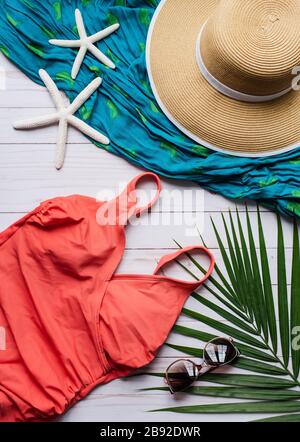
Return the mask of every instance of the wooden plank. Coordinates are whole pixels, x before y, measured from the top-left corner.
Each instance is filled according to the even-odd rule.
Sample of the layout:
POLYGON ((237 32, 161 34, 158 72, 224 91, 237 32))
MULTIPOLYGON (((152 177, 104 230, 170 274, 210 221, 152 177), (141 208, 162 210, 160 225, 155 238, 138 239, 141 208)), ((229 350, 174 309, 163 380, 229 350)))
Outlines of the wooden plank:
MULTIPOLYGON (((42 112, 47 113, 50 108, 54 109, 54 106, 51 97, 46 89, 47 88, 39 87, 37 89, 35 83, 33 83, 33 89, 23 90, 12 89, 0 90, 0 109, 7 109, 13 108, 24 109, 24 112, 26 115, 27 109, 38 109, 42 112)), ((6 87, 11 83, 7 80, 6 87)))
POLYGON ((18 69, 7 57, 6 58, 2 52, 0 52, 0 66, 3 68, 7 70, 13 70, 17 71, 18 69))
MULTIPOLYGON (((137 395, 122 396, 118 395, 105 397, 95 400, 91 399, 87 399, 76 405, 61 419, 65 422, 73 422, 77 421, 84 422, 177 422, 232 422, 241 421, 245 422, 265 417, 269 417, 271 415, 243 415, 229 414, 217 415, 181 414, 161 412, 151 413, 148 411, 156 409, 185 405, 196 405, 212 403, 206 398, 202 400, 193 397, 189 397, 184 400, 171 399, 168 395, 159 395, 141 394, 137 395)), ((224 399, 218 399, 218 403, 225 403, 224 399)), ((216 399, 212 402, 217 403, 216 399)))
MULTIPOLYGON (((10 210, 16 212, 27 212, 37 205, 40 201, 59 195, 79 194, 95 196, 101 191, 113 192, 118 193, 120 186, 124 187, 129 180, 143 171, 123 160, 97 147, 90 143, 86 143, 85 137, 81 137, 85 143, 78 145, 72 143, 68 145, 66 161, 63 169, 59 172, 54 168, 55 144, 32 144, 38 134, 34 132, 31 135, 25 131, 31 143, 27 145, 20 144, 0 144, 0 213, 10 210)), ((183 181, 163 179, 163 193, 158 203, 153 209, 154 212, 163 210, 212 212, 230 209, 234 211, 236 207, 236 202, 208 192, 203 193, 200 187, 194 183, 183 181)), ((245 211, 245 204, 239 204, 239 210, 245 211)), ((253 203, 248 209, 255 212, 256 208, 253 203)), ((20 132, 15 131, 15 136, 20 132)))
MULTIPOLYGON (((15 93, 26 91, 30 91, 34 92, 39 91, 41 92, 45 90, 44 86, 41 86, 31 80, 26 76, 22 72, 12 65, 13 66, 5 69, 6 83, 6 91, 9 96, 15 97, 15 93)), ((28 101, 21 101, 18 97, 14 102, 8 103, 8 107, 15 106, 13 107, 18 107, 19 104, 22 107, 27 104, 28 106, 28 101)), ((0 70, 1 68, 1 61, 0 63, 0 70)))

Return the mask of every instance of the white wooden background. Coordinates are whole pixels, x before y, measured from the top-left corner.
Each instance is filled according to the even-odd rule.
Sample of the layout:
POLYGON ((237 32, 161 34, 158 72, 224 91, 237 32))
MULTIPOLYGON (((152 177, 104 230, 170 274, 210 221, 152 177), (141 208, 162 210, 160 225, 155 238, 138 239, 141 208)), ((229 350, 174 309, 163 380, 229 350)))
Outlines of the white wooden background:
MULTIPOLYGON (((64 168, 59 172, 54 169, 54 159, 56 135, 56 127, 45 128, 34 131, 15 131, 12 126, 15 119, 43 114, 54 107, 45 89, 32 82, 1 55, 0 64, 6 71, 6 89, 0 91, 0 226, 2 230, 47 198, 77 193, 85 195, 96 196, 101 190, 112 189, 116 191, 120 182, 125 183, 141 171, 123 160, 97 148, 74 130, 70 130, 67 156, 64 168)), ((118 272, 151 273, 160 257, 175 248, 173 237, 184 245, 199 244, 197 235, 186 237, 186 225, 176 225, 176 217, 185 216, 186 224, 197 218, 201 226, 203 221, 203 234, 208 246, 212 249, 218 262, 220 257, 215 239, 210 226, 209 219, 212 214, 221 228, 219 211, 235 208, 236 204, 219 196, 205 192, 195 185, 188 183, 163 180, 163 188, 169 190, 176 189, 181 193, 186 189, 196 192, 201 197, 197 207, 193 207, 190 201, 186 202, 183 209, 180 204, 170 207, 163 201, 154 208, 150 218, 152 222, 145 225, 129 226, 127 232, 127 245, 123 261, 118 272), (165 217, 169 217, 171 212, 174 224, 163 226, 165 217)), ((213 421, 246 421, 261 417, 261 415, 183 415, 168 413, 148 413, 148 410, 179 405, 224 403, 228 400, 203 397, 185 397, 175 398, 165 392, 140 392, 141 388, 163 385, 162 380, 148 376, 140 376, 113 382, 95 389, 88 398, 80 402, 61 419, 67 421, 213 421)), ((264 209, 263 220, 267 228, 268 245, 273 273, 275 268, 275 215, 264 209)), ((179 357, 179 353, 164 347, 148 370, 162 371, 175 359, 179 357)), ((190 346, 199 345, 195 341, 176 335, 170 335, 169 342, 190 346)), ((291 224, 285 221, 284 228, 288 238, 287 247, 291 246, 291 224)), ((179 323, 199 328, 199 323, 180 317, 179 323)), ((183 276, 178 269, 172 267, 172 275, 183 276)), ((189 300, 187 306, 199 308, 195 301, 189 300)), ((202 326, 203 330, 210 331, 208 327, 202 326)), ((231 367, 225 372, 234 372, 231 367)), ((256 208, 249 206, 252 212, 256 208)), ((244 212, 242 204, 239 209, 244 212)))

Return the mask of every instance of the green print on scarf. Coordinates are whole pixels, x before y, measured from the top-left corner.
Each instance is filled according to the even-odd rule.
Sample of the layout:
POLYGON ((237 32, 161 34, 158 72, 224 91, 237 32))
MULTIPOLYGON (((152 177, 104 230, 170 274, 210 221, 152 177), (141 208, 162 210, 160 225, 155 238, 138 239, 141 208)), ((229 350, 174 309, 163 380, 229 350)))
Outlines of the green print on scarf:
POLYGON ((143 25, 148 27, 151 21, 151 15, 149 10, 145 8, 141 8, 138 15, 140 23, 143 25))
POLYGON ((62 18, 62 13, 61 2, 59 1, 57 1, 52 5, 54 10, 55 15, 55 19, 58 21, 60 21, 62 18))
POLYGON ((26 46, 34 53, 41 58, 44 58, 45 55, 43 51, 42 47, 36 44, 27 44, 26 46))
POLYGON ((147 80, 143 80, 142 82, 141 80, 141 84, 146 91, 150 93, 151 93, 151 89, 148 81, 147 80))
POLYGON ((80 109, 79 111, 80 115, 84 121, 85 121, 89 120, 92 114, 93 110, 93 108, 91 107, 86 106, 88 105, 83 105, 80 109))
POLYGON ((145 0, 146 4, 147 2, 152 8, 153 6, 155 9, 158 4, 159 0, 145 0))
POLYGON ((296 158, 296 159, 289 161, 289 164, 296 165, 300 165, 300 158, 296 158))
POLYGON ((107 24, 109 25, 109 26, 119 22, 118 18, 111 13, 109 12, 106 17, 107 24))
POLYGON ((300 203, 293 202, 289 202, 287 205, 288 210, 298 217, 300 217, 300 203))
POLYGON ((211 151, 205 147, 201 145, 193 145, 192 148, 192 152, 200 156, 204 157, 208 157, 210 155, 211 151))
POLYGON ((263 180, 259 181, 259 186, 262 187, 267 187, 277 183, 278 182, 278 178, 276 177, 271 177, 266 180, 263 180))
POLYGON ((23 3, 28 7, 32 9, 34 8, 34 6, 32 2, 28 0, 21 0, 22 4, 23 3))
POLYGON ((152 112, 157 113, 159 113, 160 112, 156 105, 155 105, 153 101, 150 101, 150 107, 152 111, 152 112))
POLYGON ((140 50, 143 52, 145 52, 146 48, 146 44, 144 42, 140 42, 139 45, 140 50))
POLYGON ((126 0, 115 0, 115 6, 126 6, 126 0))
POLYGON ((119 113, 117 106, 109 99, 106 101, 108 108, 109 106, 110 114, 110 115, 112 119, 116 119, 118 117, 119 113))
POLYGON ((296 198, 300 198, 300 190, 293 190, 292 192, 292 196, 296 198))
POLYGON ((75 82, 72 78, 69 72, 63 71, 65 72, 59 72, 55 74, 55 79, 58 81, 65 81, 72 89, 74 86, 75 82))
POLYGON ((148 122, 146 118, 140 111, 137 107, 136 110, 141 120, 146 127, 148 124, 148 122))
POLYGON ((45 26, 43 25, 38 26, 40 27, 40 28, 47 38, 51 39, 56 37, 56 34, 49 29, 45 26))
POLYGON ((116 84, 113 84, 112 86, 114 90, 115 90, 124 96, 125 98, 129 98, 129 95, 116 84))
POLYGON ((94 73, 99 77, 103 77, 101 76, 103 75, 101 70, 98 66, 92 65, 93 66, 88 66, 89 70, 94 73))
POLYGON ((89 6, 91 2, 91 0, 81 0, 82 5, 85 7, 89 6))
POLYGON ((79 37, 79 34, 78 29, 76 24, 75 24, 72 29, 72 30, 75 35, 79 37))
POLYGON ((173 144, 166 141, 162 142, 161 141, 160 146, 161 148, 167 150, 172 158, 173 158, 177 155, 177 151, 175 146, 173 144))
POLYGON ((133 149, 128 149, 127 151, 128 155, 134 159, 137 157, 137 154, 135 150, 133 149))
POLYGON ((6 14, 6 17, 8 21, 12 26, 17 27, 22 23, 13 18, 10 14, 6 14))
POLYGON ((1 45, 0 46, 0 51, 8 58, 10 58, 10 54, 9 51, 5 46, 1 45))
POLYGON ((116 57, 109 48, 106 51, 106 56, 110 58, 116 65, 120 63, 120 62, 119 58, 116 57))
POLYGON ((109 152, 110 150, 111 152, 111 146, 109 145, 105 145, 101 143, 95 141, 94 144, 98 147, 103 149, 109 152))

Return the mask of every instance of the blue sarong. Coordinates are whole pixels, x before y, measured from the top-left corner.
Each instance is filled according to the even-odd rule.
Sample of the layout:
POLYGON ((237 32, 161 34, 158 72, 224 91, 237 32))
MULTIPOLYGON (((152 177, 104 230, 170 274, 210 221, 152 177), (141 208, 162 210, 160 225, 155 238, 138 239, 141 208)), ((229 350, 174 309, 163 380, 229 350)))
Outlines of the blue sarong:
POLYGON ((184 135, 170 122, 157 105, 148 81, 145 59, 145 47, 148 27, 159 0, 0 0, 0 50, 30 78, 41 85, 38 69, 46 69, 58 86, 72 100, 96 76, 104 77, 102 86, 78 112, 80 118, 110 138, 111 144, 107 146, 97 145, 137 165, 167 177, 194 181, 206 189, 234 199, 253 199, 284 214, 300 216, 300 148, 287 153, 267 158, 242 158, 215 152, 195 143, 184 135), (77 50, 49 45, 49 39, 77 39, 78 35, 75 23, 75 7, 81 9, 88 34, 92 34, 116 22, 121 24, 120 29, 99 43, 99 47, 116 65, 116 70, 108 69, 89 53, 86 57, 76 81, 72 80, 70 73, 77 50))

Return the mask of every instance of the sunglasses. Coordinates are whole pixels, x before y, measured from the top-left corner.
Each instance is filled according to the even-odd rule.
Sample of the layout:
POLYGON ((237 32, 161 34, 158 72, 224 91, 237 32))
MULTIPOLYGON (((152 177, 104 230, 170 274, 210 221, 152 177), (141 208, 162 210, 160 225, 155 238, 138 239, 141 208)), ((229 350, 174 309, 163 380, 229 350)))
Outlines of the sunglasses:
POLYGON ((197 365, 193 361, 185 359, 180 359, 171 364, 167 369, 165 375, 165 380, 172 394, 183 391, 190 387, 200 376, 219 367, 227 365, 233 362, 240 354, 239 350, 236 348, 232 339, 219 337, 214 339, 207 343, 203 351, 203 361, 201 365, 197 365))

